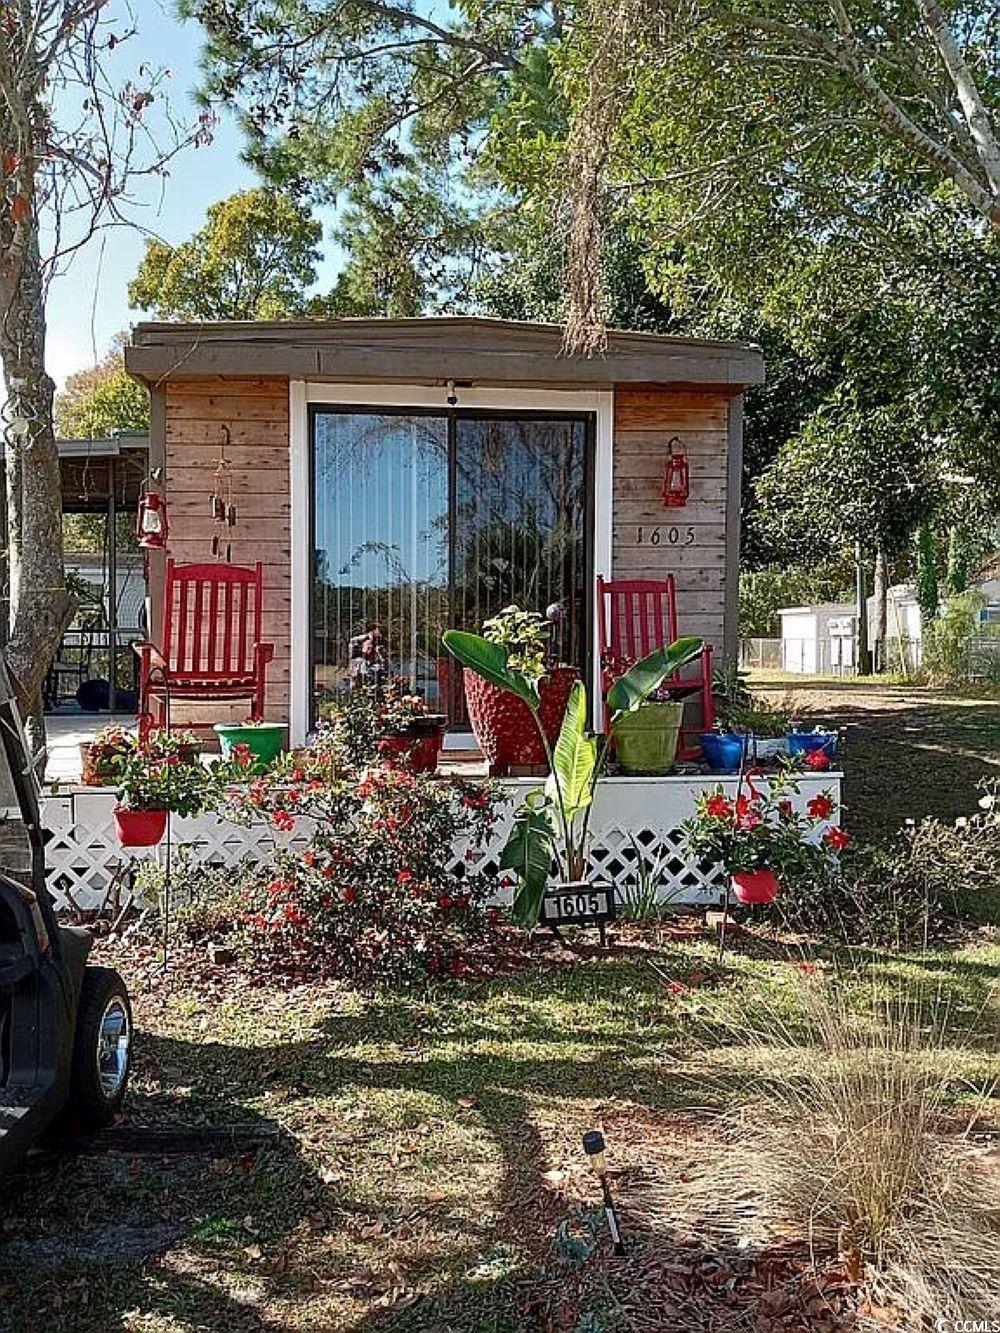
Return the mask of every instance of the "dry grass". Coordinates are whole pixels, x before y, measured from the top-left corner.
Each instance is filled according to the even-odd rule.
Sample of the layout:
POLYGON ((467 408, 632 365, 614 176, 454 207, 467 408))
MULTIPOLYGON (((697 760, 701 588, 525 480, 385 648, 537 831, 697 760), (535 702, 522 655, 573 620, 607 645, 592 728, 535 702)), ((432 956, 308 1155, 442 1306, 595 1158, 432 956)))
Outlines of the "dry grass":
POLYGON ((849 1277, 865 1284, 884 1321, 891 1309, 899 1329, 921 1329, 937 1318, 970 1319, 1000 1310, 1000 1170, 972 1132, 994 1087, 971 1087, 958 1072, 968 1058, 942 996, 915 990, 901 995, 868 978, 861 994, 850 978, 804 981, 801 1013, 795 1018, 764 1011, 733 1025, 750 1057, 749 1099, 726 1123, 728 1142, 687 1203, 714 1196, 716 1226, 727 1226, 744 1239, 785 1234, 807 1236, 818 1266, 837 1253, 849 1277))

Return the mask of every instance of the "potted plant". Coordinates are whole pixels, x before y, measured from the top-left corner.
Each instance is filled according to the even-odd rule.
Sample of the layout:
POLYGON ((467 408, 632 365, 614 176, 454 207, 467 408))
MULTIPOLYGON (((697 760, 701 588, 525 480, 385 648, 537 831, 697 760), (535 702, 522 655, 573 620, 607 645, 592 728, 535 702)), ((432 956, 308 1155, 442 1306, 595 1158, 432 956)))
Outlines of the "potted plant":
POLYGON ((118 839, 125 847, 145 847, 157 845, 165 833, 168 812, 185 817, 200 813, 210 804, 215 784, 214 776, 200 764, 184 763, 177 754, 164 755, 144 746, 138 746, 118 766, 118 802, 113 811, 118 839))
POLYGON ((612 731, 616 755, 620 767, 625 774, 665 775, 671 771, 674 765, 683 716, 684 705, 682 701, 671 700, 662 689, 634 710, 623 712, 614 720, 612 731))
POLYGON ((726 774, 737 774, 745 764, 750 744, 749 732, 737 728, 736 724, 725 720, 719 720, 712 731, 701 733, 700 740, 702 755, 710 770, 715 773, 726 774))
POLYGON ((252 771, 260 773, 282 752, 286 745, 288 730, 287 724, 248 719, 238 724, 215 724, 213 729, 219 737, 223 761, 233 761, 236 747, 245 745, 253 757, 252 771))
POLYGON ((136 748, 137 736, 116 724, 110 724, 98 730, 89 742, 81 742, 79 746, 81 758, 81 780, 83 785, 91 786, 114 785, 117 763, 123 760, 136 748))
POLYGON ((405 682, 397 680, 376 690, 374 717, 376 751, 389 765, 398 764, 414 772, 433 773, 436 769, 447 720, 445 715, 430 712, 423 696, 407 691, 405 682))
MULTIPOLYGON (((743 904, 767 904, 779 893, 783 873, 804 867, 808 860, 824 854, 824 849, 816 845, 817 830, 837 811, 832 794, 822 792, 810 800, 804 813, 796 811, 791 798, 799 790, 793 777, 786 772, 768 779, 766 786, 755 784, 756 773, 742 774, 735 796, 729 797, 721 785, 698 796, 696 813, 682 825, 686 853, 709 865, 721 865, 727 874, 726 903, 730 892, 743 904)), ((830 851, 840 850, 849 839, 840 829, 829 829, 825 843, 830 851)))
MULTIPOLYGON (((537 675, 513 665, 507 646, 476 635, 450 630, 442 637, 446 648, 465 669, 467 678, 472 674, 518 700, 530 715, 550 770, 544 788, 531 792, 516 813, 508 840, 500 859, 500 867, 512 871, 519 881, 512 910, 515 921, 529 929, 537 925, 553 867, 559 891, 571 891, 586 886, 586 858, 592 802, 609 751, 609 736, 587 733, 587 689, 578 680, 572 685, 554 747, 550 741, 543 717, 537 675)), ((701 652, 701 639, 687 638, 660 649, 627 670, 608 692, 607 701, 612 727, 620 715, 637 710, 661 685, 701 652)))
POLYGON ((531 684, 533 695, 538 704, 537 721, 523 699, 468 667, 463 674, 465 693, 471 725, 492 776, 510 773, 513 769, 542 770, 548 762, 548 752, 555 743, 571 691, 580 674, 576 667, 548 662, 552 622, 542 615, 511 605, 483 624, 483 639, 505 652, 509 669, 531 684))
POLYGON ((753 699, 747 704, 728 708, 724 715, 730 733, 745 733, 750 736, 754 758, 758 761, 773 761, 788 753, 787 735, 790 721, 790 711, 760 699, 753 699))
POLYGON ((828 760, 832 761, 837 752, 838 732, 817 726, 809 732, 793 725, 787 735, 788 752, 792 755, 806 756, 818 752, 824 753, 828 760))

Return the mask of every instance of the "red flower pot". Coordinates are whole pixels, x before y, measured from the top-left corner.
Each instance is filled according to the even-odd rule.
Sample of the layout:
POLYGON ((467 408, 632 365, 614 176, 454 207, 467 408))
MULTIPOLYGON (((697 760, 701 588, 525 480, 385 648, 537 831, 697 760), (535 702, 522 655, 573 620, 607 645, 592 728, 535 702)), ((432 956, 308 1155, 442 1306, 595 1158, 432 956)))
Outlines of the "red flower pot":
MULTIPOLYGON (((530 710, 522 700, 467 669, 464 673, 464 687, 471 725, 481 750, 488 763, 491 776, 508 774, 512 768, 545 768, 546 756, 530 710)), ((541 683, 539 692, 541 701, 540 718, 549 744, 555 744, 572 687, 579 678, 579 671, 574 667, 554 667, 541 683)))
POLYGON ((118 839, 123 847, 146 847, 158 845, 166 832, 167 810, 134 810, 117 807, 113 811, 118 839))
POLYGON ((780 886, 773 872, 766 868, 751 872, 740 872, 732 876, 733 891, 737 900, 742 904, 755 905, 763 905, 772 902, 778 894, 780 886))
POLYGON ((381 737, 376 744, 377 751, 388 767, 401 767, 415 773, 432 773, 436 771, 442 740, 442 728, 414 734, 404 734, 381 737))

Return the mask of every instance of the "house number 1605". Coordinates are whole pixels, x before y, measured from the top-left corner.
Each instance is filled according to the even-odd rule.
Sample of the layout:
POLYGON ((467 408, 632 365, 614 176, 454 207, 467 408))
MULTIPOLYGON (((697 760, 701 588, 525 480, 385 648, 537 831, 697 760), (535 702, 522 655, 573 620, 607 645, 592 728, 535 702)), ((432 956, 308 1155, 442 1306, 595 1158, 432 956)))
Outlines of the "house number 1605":
POLYGON ((671 546, 689 546, 695 543, 696 539, 695 529, 689 526, 685 528, 674 526, 666 527, 656 526, 650 527, 638 526, 636 530, 636 545, 644 545, 657 546, 664 544, 671 546))

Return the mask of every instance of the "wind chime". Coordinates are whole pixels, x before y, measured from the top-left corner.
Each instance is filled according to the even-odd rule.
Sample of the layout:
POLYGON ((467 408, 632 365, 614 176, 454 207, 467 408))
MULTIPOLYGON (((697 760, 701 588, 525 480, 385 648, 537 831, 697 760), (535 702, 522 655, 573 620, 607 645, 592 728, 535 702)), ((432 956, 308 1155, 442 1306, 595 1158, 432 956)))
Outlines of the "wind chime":
POLYGON ((232 531, 237 525, 237 510, 233 498, 233 474, 232 465, 226 454, 226 448, 231 445, 231 434, 228 426, 222 425, 223 440, 214 476, 214 485, 210 503, 215 529, 212 540, 212 555, 219 560, 224 559, 229 564, 232 560, 232 531))

